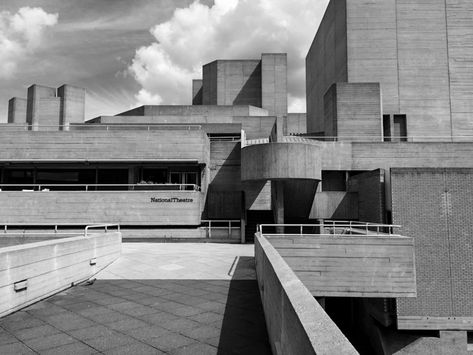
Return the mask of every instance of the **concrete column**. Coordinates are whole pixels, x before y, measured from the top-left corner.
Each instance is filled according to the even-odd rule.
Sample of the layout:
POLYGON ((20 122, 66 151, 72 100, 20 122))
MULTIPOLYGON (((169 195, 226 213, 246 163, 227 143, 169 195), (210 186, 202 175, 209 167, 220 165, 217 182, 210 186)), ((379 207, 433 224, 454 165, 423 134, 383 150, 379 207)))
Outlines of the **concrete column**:
POLYGON ((61 98, 60 121, 59 123, 61 127, 66 127, 65 131, 69 129, 68 128, 71 123, 75 123, 79 124, 84 123, 85 115, 85 89, 68 85, 64 85, 58 88, 57 95, 61 98))
MULTIPOLYGON (((39 130, 40 125, 48 126, 51 125, 59 125, 59 106, 58 100, 56 97, 56 89, 53 88, 34 84, 28 88, 26 120, 31 130, 39 130)), ((49 127, 50 130, 53 127, 49 127)))
MULTIPOLYGON (((284 224, 285 220, 284 219, 284 181, 272 181, 272 208, 273 212, 274 220, 276 224, 284 224)), ((276 233, 284 233, 284 227, 276 227, 276 233)))
POLYGON ((17 124, 25 124, 26 122, 27 103, 27 99, 24 99, 15 97, 11 99, 10 99, 8 103, 8 123, 17 124))
MULTIPOLYGON (((261 65, 261 71, 262 75, 261 79, 262 101, 262 108, 267 109, 270 116, 283 117, 287 115, 287 54, 282 53, 280 54, 262 54, 261 65)), ((281 130, 283 128, 281 124, 281 130)))

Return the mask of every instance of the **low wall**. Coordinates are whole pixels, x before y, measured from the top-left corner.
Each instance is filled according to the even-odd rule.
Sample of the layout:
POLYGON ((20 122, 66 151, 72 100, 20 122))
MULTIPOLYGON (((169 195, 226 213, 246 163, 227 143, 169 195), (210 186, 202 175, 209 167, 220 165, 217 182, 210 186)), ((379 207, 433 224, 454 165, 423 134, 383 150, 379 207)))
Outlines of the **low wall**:
POLYGON ((358 297, 379 298, 416 297, 416 282, 414 246, 413 237, 350 235, 343 236, 325 235, 299 235, 293 236, 287 235, 266 235, 267 239, 306 287, 316 297, 358 297))
POLYGON ((261 234, 256 234, 255 241, 256 272, 272 350, 274 355, 325 354, 357 354, 357 352, 290 268, 270 243, 261 234))
POLYGON ((76 283, 86 280, 107 266, 119 257, 121 250, 121 232, 110 232, 104 233, 90 233, 87 237, 81 236, 0 248, 0 317, 6 315, 67 288, 76 283))

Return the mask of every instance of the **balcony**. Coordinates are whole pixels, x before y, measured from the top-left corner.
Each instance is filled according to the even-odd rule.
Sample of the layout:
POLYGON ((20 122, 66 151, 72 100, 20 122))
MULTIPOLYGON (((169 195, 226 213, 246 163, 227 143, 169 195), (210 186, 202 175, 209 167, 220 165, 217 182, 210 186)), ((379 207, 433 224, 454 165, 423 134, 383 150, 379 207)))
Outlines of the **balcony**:
POLYGON ((100 184, 78 185, 50 185, 0 185, 0 220, 6 224, 38 225, 45 224, 67 224, 74 225, 96 223, 110 221, 124 225, 184 226, 197 226, 201 224, 201 210, 203 194, 197 185, 181 184, 136 184, 130 185, 100 184))
POLYGON ((353 222, 341 223, 331 222, 330 224, 316 225, 259 225, 258 238, 265 238, 276 250, 314 297, 358 297, 379 298, 416 297, 416 283, 414 255, 414 242, 413 238, 402 236, 396 233, 398 226, 353 222), (275 229, 282 232, 277 234, 272 233, 275 229))

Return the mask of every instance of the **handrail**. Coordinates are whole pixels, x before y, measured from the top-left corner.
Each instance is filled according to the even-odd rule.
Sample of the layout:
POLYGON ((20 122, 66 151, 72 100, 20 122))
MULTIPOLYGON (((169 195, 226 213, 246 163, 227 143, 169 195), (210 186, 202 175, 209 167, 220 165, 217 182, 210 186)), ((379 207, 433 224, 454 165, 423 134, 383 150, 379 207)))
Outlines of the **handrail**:
POLYGON ((297 137, 309 139, 326 142, 352 142, 350 141, 359 142, 366 142, 391 143, 408 142, 412 143, 447 142, 469 142, 473 141, 473 135, 440 136, 394 136, 384 137, 379 135, 375 135, 331 136, 323 136, 299 134, 289 135, 292 137, 297 137))
POLYGON ((84 232, 84 236, 87 237, 89 229, 104 228, 106 234, 108 232, 108 228, 111 227, 115 227, 117 228, 117 232, 120 232, 120 225, 118 224, 97 224, 95 225, 90 225, 86 226, 84 232))
POLYGON ((288 233, 282 232, 270 233, 273 234, 300 235, 332 235, 355 235, 378 236, 393 236, 400 237, 401 235, 394 232, 394 229, 400 229, 401 225, 371 223, 367 222, 351 221, 344 222, 341 223, 337 221, 324 221, 324 223, 318 224, 261 224, 257 225, 257 232, 263 235, 263 229, 269 227, 283 230, 287 227, 297 228, 299 232, 297 233, 288 233), (309 232, 304 232, 304 227, 317 228, 319 229, 319 233, 309 232), (328 230, 330 233, 323 233, 324 230, 328 230))
POLYGON ((41 188, 58 187, 83 187, 85 191, 89 191, 89 187, 132 187, 131 191, 136 189, 137 186, 141 188, 136 190, 144 190, 143 187, 172 187, 177 189, 175 190, 188 190, 185 188, 189 187, 195 191, 200 191, 200 186, 195 184, 173 184, 169 183, 163 184, 154 184, 142 183, 140 184, 0 184, 0 192, 2 188, 14 187, 33 188, 38 188, 37 192, 38 191, 46 191, 41 188))
POLYGON ((215 229, 227 229, 228 227, 228 236, 231 237, 232 229, 232 223, 236 223, 240 224, 242 220, 202 220, 201 223, 203 224, 208 223, 208 226, 203 226, 203 228, 207 228, 208 230, 208 238, 211 238, 211 232, 212 228, 215 229), (222 227, 212 227, 212 222, 215 223, 224 223, 224 224, 228 223, 228 226, 222 227))
MULTIPOLYGON (((33 225, 24 223, 3 223, 5 224, 0 224, 0 226, 3 226, 3 235, 52 235, 50 234, 59 235, 78 235, 78 232, 59 232, 57 227, 64 226, 78 226, 82 227, 85 224, 79 223, 49 224, 37 224, 33 225), (46 227, 54 227, 54 230, 51 232, 36 232, 38 231, 27 232, 24 230, 21 232, 12 232, 8 231, 8 226, 12 226, 25 227, 25 226, 32 227, 39 227, 37 228, 46 227)), ((88 230, 98 228, 104 228, 107 233, 110 226, 111 227, 117 226, 117 231, 120 231, 120 224, 103 223, 101 224, 85 225, 84 230, 84 236, 88 236, 88 230)))
POLYGON ((121 128, 134 128, 143 129, 148 131, 161 129, 166 130, 164 129, 189 130, 202 130, 202 125, 198 124, 178 123, 173 124, 165 123, 162 124, 158 123, 106 123, 103 124, 99 123, 79 123, 60 125, 59 124, 55 125, 29 124, 14 124, 6 123, 1 126, 14 129, 9 131, 36 131, 42 128, 52 128, 56 130, 62 128, 63 131, 69 131, 73 130, 75 131, 83 129, 102 130, 109 131, 114 130, 118 130, 121 128))

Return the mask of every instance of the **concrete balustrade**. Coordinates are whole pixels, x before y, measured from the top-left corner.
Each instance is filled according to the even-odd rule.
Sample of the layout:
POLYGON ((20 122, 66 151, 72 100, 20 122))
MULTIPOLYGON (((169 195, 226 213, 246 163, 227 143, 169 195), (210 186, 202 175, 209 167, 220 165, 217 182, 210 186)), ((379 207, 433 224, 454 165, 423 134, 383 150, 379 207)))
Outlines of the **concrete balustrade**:
POLYGON ((296 143, 270 143, 268 144, 259 144, 247 146, 242 149, 241 156, 241 181, 268 180, 299 179, 321 180, 321 149, 318 144, 296 143))
POLYGON ((260 234, 255 235, 255 252, 257 277, 272 351, 274 355, 327 354, 358 354, 355 349, 338 328, 311 294, 265 237, 260 234))
POLYGON ((117 231, 101 232, 103 231, 90 230, 88 236, 80 236, 26 244, 22 245, 0 248, 0 309, 0 317, 13 312, 63 290, 77 283, 88 279, 118 258, 121 253, 121 233, 117 231))

